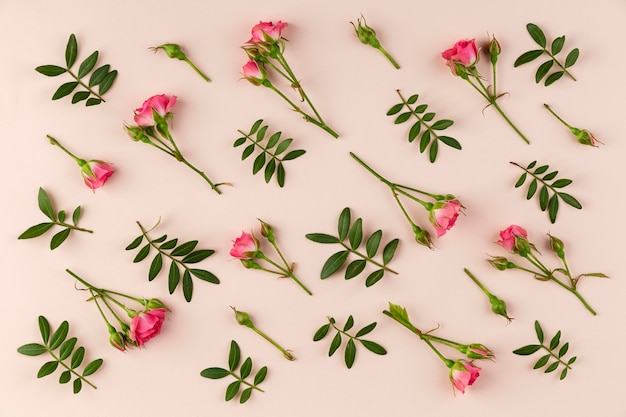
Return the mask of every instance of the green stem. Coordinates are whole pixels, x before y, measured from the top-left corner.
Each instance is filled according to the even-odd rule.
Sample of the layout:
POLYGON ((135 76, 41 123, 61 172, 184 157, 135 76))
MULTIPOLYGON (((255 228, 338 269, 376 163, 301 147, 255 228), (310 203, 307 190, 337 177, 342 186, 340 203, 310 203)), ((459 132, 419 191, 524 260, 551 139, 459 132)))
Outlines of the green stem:
POLYGON ((400 69, 400 67, 399 65, 395 60, 385 49, 381 44, 377 49, 387 58, 396 69, 400 69))
POLYGON ((238 130, 238 132, 248 139, 256 146, 262 150, 265 153, 269 155, 275 160, 279 162, 279 163, 284 161, 266 147, 260 144, 260 139, 258 142, 254 139, 248 134, 247 134, 240 130, 238 130))
POLYGON ((92 88, 85 84, 68 68, 66 68, 67 72, 83 87, 96 97, 103 102, 106 102, 101 95, 97 94, 92 88))
POLYGON ((189 269, 186 265, 175 258, 168 253, 164 252, 159 246, 155 244, 148 234, 148 231, 146 231, 139 221, 136 221, 141 231, 143 236, 147 239, 149 244, 153 247, 163 256, 169 258, 171 262, 176 264, 185 269, 185 273, 189 271, 189 269))
POLYGON ((307 294, 312 296, 313 295, 311 291, 297 278, 293 272, 293 270, 279 248, 275 241, 270 241, 270 242, 278 254, 285 265, 285 266, 289 272, 289 277, 297 283, 307 294))
POLYGON ((561 358, 553 353, 548 347, 541 344, 541 347, 545 350, 555 359, 560 363, 566 367, 566 368, 571 369, 571 367, 568 363, 564 362, 561 358))
POLYGON ((597 315, 596 311, 591 307, 578 291, 568 286, 553 276, 551 276, 550 279, 551 280, 559 285, 576 296, 590 313, 594 315, 594 316, 597 315))
POLYGON ((350 156, 358 162, 359 164, 373 175, 382 182, 388 186, 393 189, 394 185, 394 184, 389 181, 370 167, 357 156, 353 153, 349 152, 350 156))
POLYGON ((486 287, 466 268, 464 268, 464 272, 473 280, 476 285, 478 285, 481 290, 488 296, 492 295, 486 287))
MULTIPOLYGON (((105 298, 101 296, 102 301, 112 314, 120 325, 122 329, 122 331, 124 331, 128 328, 128 324, 123 321, 119 316, 115 310, 111 307, 106 298, 105 298)), ((128 309, 126 312, 128 313, 128 309)))
POLYGON ((342 246, 350 252, 358 256, 382 269, 394 274, 398 274, 397 272, 380 263, 369 257, 363 254, 358 251, 353 249, 347 245, 343 242, 339 242, 342 246))
POLYGON ((69 371, 73 374, 79 379, 83 381, 90 386, 95 389, 97 389, 97 387, 86 379, 86 378, 79 374, 73 369, 68 366, 48 348, 47 349, 48 353, 60 364, 68 371, 69 371))
POLYGON ((540 177, 536 175, 528 169, 514 162, 510 162, 510 164, 514 165, 520 168, 530 175, 544 186, 551 190, 553 193, 558 194, 558 191, 554 189, 551 185, 546 182, 540 177))
POLYGON ((199 75, 207 82, 211 82, 211 80, 190 60, 186 57, 185 56, 184 61, 188 64, 189 64, 194 71, 199 75))
POLYGON ((433 208, 433 204, 428 202, 426 202, 410 194, 403 190, 398 188, 396 184, 393 184, 393 191, 401 194, 418 203, 424 207, 427 211, 429 211, 433 208))
POLYGON ((554 62, 559 66, 564 73, 570 77, 573 81, 577 81, 577 79, 563 66, 551 52, 544 47, 543 46, 543 51, 551 57, 553 61, 554 62))
POLYGON ((564 125, 571 130, 575 128, 569 124, 565 121, 555 112, 552 109, 549 105, 544 103, 544 107, 558 120, 564 125))
POLYGON ((128 313, 133 313, 133 311, 129 309, 123 304, 114 298, 108 295, 105 290, 95 287, 80 277, 70 270, 66 268, 66 272, 82 284, 91 290, 95 291, 100 297, 109 299, 110 300, 119 306, 123 309, 128 313))
POLYGON ((86 163, 83 159, 76 156, 66 148, 62 145, 56 139, 49 135, 46 135, 52 145, 54 145, 58 147, 62 150, 73 159, 81 166, 86 163))
POLYGON ((497 97, 497 78, 496 63, 492 62, 492 66, 493 84, 493 97, 497 97))
POLYGON ((253 389, 255 389, 261 392, 265 392, 263 389, 259 388, 255 385, 251 384, 243 379, 239 376, 234 373, 233 371, 229 371, 230 376, 231 375, 240 382, 244 384, 253 389))
POLYGON ((53 223, 58 225, 64 227, 74 230, 80 231, 82 232, 93 233, 93 231, 88 229, 81 228, 73 225, 67 224, 68 223, 54 221, 53 223))
POLYGON ((122 293, 115 291, 110 290, 102 289, 103 292, 117 295, 130 299, 139 303, 143 305, 145 305, 146 300, 144 299, 139 298, 135 297, 122 293))
POLYGON ((567 262, 564 254, 563 257, 559 258, 561 259, 565 269, 567 273, 567 275, 570 281, 571 286, 575 291, 577 283, 573 278, 567 262))
POLYGON ((255 327, 251 327, 255 332, 261 336, 275 347, 282 353, 285 358, 291 361, 295 360, 296 358, 289 352, 268 336, 266 334, 255 327))
POLYGON ((110 322, 105 315, 97 300, 97 296, 95 295, 93 290, 90 288, 89 290, 92 297, 96 305, 98 310, 109 329, 109 330, 113 327, 110 322))
POLYGON ((284 268, 277 263, 272 260, 259 251, 257 253, 257 257, 264 260, 280 270, 283 274, 263 268, 261 269, 268 272, 276 273, 285 277, 289 277, 301 287, 307 294, 312 295, 312 292, 300 281, 298 279, 293 273, 289 267, 288 263, 284 259, 281 254, 281 257, 285 263, 286 267, 284 268))
POLYGON ((461 351, 460 347, 464 346, 466 346, 459 343, 446 339, 431 335, 427 334, 423 334, 423 338, 425 338, 431 341, 437 342, 460 351, 461 351))

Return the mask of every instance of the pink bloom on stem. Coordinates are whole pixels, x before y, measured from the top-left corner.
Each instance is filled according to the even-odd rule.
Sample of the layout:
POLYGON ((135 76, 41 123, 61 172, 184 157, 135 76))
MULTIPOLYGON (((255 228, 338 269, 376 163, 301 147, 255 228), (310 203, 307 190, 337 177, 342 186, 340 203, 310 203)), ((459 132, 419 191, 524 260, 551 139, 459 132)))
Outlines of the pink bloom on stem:
POLYGON ((241 259, 250 259, 257 252, 259 248, 259 244, 257 239, 252 235, 242 231, 242 235, 236 239, 231 250, 230 251, 230 255, 236 258, 241 259))
POLYGON ((461 359, 456 361, 450 369, 450 379, 454 387, 462 393, 464 393, 466 387, 471 386, 479 376, 481 368, 474 366, 471 362, 461 359))
POLYGON ((263 70, 259 66, 257 62, 253 60, 249 60, 242 68, 244 77, 249 81, 255 85, 260 85, 265 79, 265 74, 263 70))
POLYGON ((270 37, 270 40, 276 41, 281 38, 282 30, 288 26, 286 22, 284 23, 280 20, 274 24, 271 22, 264 22, 260 21, 259 24, 254 25, 251 31, 252 37, 247 43, 262 43, 268 41, 270 37))
POLYGON ((140 126, 150 127, 155 125, 156 123, 154 119, 153 110, 159 115, 164 118, 170 115, 171 109, 175 105, 177 97, 172 95, 170 99, 164 94, 159 95, 155 95, 144 101, 141 108, 135 109, 134 121, 140 126))
POLYGON ((511 251, 515 248, 516 244, 516 236, 520 236, 526 239, 527 235, 527 231, 521 227, 516 225, 512 225, 505 229, 500 232, 500 240, 497 241, 497 243, 504 247, 506 250, 511 251))
POLYGON ((463 206, 461 204, 458 200, 448 200, 446 201, 436 203, 430 213, 430 220, 436 230, 438 238, 442 236, 453 227, 463 206))
POLYGON ((159 308, 139 313, 132 318, 129 336, 131 340, 135 342, 138 346, 142 346, 148 341, 159 334, 165 318, 165 313, 169 310, 166 308, 159 308))
POLYGON ((460 40, 451 48, 446 50, 442 53, 442 57, 447 61, 446 63, 450 68, 452 72, 456 75, 456 64, 462 65, 464 67, 468 68, 474 66, 478 59, 478 51, 475 44, 475 39, 470 40, 460 40))
POLYGON ((94 160, 90 160, 83 165, 81 171, 86 185, 93 190, 102 187, 105 183, 115 172, 111 165, 102 161, 94 160))

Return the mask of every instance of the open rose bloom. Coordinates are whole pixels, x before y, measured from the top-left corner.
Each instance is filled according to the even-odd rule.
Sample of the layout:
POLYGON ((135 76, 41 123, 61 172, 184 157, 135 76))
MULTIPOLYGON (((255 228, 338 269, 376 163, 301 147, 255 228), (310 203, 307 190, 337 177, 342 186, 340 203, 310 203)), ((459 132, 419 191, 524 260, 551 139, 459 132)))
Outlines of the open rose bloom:
POLYGON ((460 212, 463 207, 458 200, 449 200, 445 201, 439 202, 435 204, 430 212, 429 219, 435 228, 438 237, 445 235, 447 231, 451 229, 456 222, 460 212))
POLYGON ((527 231, 521 227, 516 225, 512 225, 505 229, 500 232, 500 239, 496 242, 507 250, 513 252, 516 246, 516 235, 527 239, 527 231))
POLYGON ((457 65, 467 68, 473 67, 478 62, 478 51, 475 43, 475 39, 469 40, 460 40, 451 48, 446 50, 442 53, 442 57, 446 60, 446 63, 450 68, 453 74, 458 75, 457 69, 457 65))
POLYGON ((144 102, 140 108, 135 109, 134 121, 137 125, 146 127, 155 126, 157 123, 154 118, 154 113, 158 114, 163 119, 171 118, 171 110, 176 103, 177 96, 172 96, 169 98, 164 94, 153 96, 146 100, 144 102))
POLYGON ((249 60, 242 68, 243 74, 245 79, 246 79, 253 84, 258 86, 264 81, 266 77, 265 72, 259 65, 255 60, 249 60))
POLYGON ((481 368, 474 366, 471 362, 461 359, 456 361, 450 369, 450 379, 454 387, 462 393, 465 392, 466 387, 473 385, 473 384, 479 376, 481 368))
POLYGON ((93 190, 102 187, 108 179, 110 177, 114 174, 114 170, 111 165, 101 161, 95 160, 91 160, 82 165, 81 171, 85 184, 93 190))
POLYGON ((139 313, 132 318, 129 336, 131 340, 137 344, 137 346, 143 346, 148 341, 159 334, 165 318, 165 315, 168 310, 167 308, 158 308, 139 313))
POLYGON ((279 20, 275 24, 271 22, 264 22, 260 21, 259 24, 254 25, 251 31, 252 36, 248 43, 253 44, 259 43, 276 41, 280 39, 282 34, 282 30, 286 28, 288 24, 279 20))
POLYGON ((252 235, 242 231, 242 235, 236 239, 230 251, 230 255, 236 258, 241 259, 249 259, 253 258, 258 251, 259 247, 259 243, 257 239, 252 235))

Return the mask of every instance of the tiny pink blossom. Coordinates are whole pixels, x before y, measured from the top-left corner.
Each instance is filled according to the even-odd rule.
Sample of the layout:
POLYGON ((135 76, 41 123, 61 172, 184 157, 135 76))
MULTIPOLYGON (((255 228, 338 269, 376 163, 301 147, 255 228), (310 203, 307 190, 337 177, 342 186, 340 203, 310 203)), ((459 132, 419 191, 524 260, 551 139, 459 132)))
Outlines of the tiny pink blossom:
POLYGON ((165 318, 165 313, 169 310, 166 308, 158 308, 139 313, 132 318, 129 336, 131 340, 135 342, 137 346, 141 346, 151 339, 159 334, 165 318))
POLYGON ((230 252, 230 255, 236 258, 241 259, 250 259, 251 255, 255 254, 258 250, 259 243, 257 239, 252 235, 242 231, 242 235, 236 239, 230 252))
POLYGON ((268 41, 268 38, 271 38, 271 40, 275 41, 281 38, 282 30, 288 26, 286 22, 284 23, 280 20, 274 24, 271 22, 264 22, 260 21, 259 24, 254 25, 251 31, 252 37, 247 43, 262 43, 268 41))
POLYGON ((475 38, 470 40, 460 40, 451 48, 446 50, 442 53, 442 57, 447 61, 446 63, 450 68, 452 72, 456 75, 456 68, 455 64, 459 64, 467 68, 471 67, 476 64, 478 57, 478 51, 475 44, 475 38))
POLYGON ((515 248, 516 244, 516 236, 527 237, 527 231, 521 227, 516 225, 512 225, 505 229, 500 232, 500 240, 497 241, 497 243, 504 247, 506 250, 511 251, 515 248))
POLYGON ((430 220, 436 230, 438 238, 442 236, 453 227, 463 206, 461 204, 458 200, 448 200, 446 201, 436 203, 430 213, 430 220))
POLYGON ((147 127, 154 126, 156 123, 154 119, 153 110, 159 115, 164 118, 171 114, 171 110, 175 104, 177 97, 172 95, 170 99, 164 94, 159 95, 155 95, 144 101, 141 108, 135 109, 134 121, 139 126, 143 126, 147 127))
POLYGON ((115 172, 111 165, 102 161, 94 160, 90 160, 83 165, 81 171, 86 185, 93 190, 102 187, 105 183, 115 172))
POLYGON ((257 62, 253 60, 249 60, 242 68, 243 74, 246 79, 252 83, 256 85, 260 85, 265 79, 265 75, 259 66, 257 62))
POLYGON ((481 368, 474 366, 471 362, 461 359, 456 361, 450 369, 450 379, 454 387, 462 393, 464 393, 466 388, 474 383, 479 376, 481 368))

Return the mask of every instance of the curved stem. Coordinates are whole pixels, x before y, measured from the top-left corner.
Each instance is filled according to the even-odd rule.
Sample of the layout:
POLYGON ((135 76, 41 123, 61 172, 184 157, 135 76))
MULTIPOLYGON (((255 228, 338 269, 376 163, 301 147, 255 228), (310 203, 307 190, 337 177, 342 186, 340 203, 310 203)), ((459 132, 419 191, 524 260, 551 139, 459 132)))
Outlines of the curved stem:
POLYGON ((184 61, 188 64, 189 64, 194 71, 199 75, 207 82, 211 82, 211 81, 208 76, 207 76, 190 60, 186 57, 185 56, 184 61))
POLYGON ((398 274, 397 272, 380 263, 365 255, 356 250, 353 249, 347 245, 343 242, 339 242, 342 246, 350 252, 360 257, 382 269, 394 274, 398 274))
POLYGON ((98 389, 95 385, 90 382, 84 377, 68 366, 57 356, 48 348, 47 349, 48 353, 60 364, 68 371, 69 371, 73 374, 79 379, 83 381, 90 386, 95 389, 98 389))
POLYGON ((252 327, 252 331, 253 330, 280 351, 286 359, 292 361, 296 359, 293 355, 264 333, 255 327, 252 327))
POLYGON ((544 107, 558 120, 564 125, 571 130, 571 129, 575 129, 573 127, 564 120, 555 112, 552 109, 549 105, 544 103, 544 107))
POLYGON ((49 135, 46 135, 52 145, 54 145, 58 147, 62 150, 73 159, 80 165, 85 163, 85 161, 81 158, 80 158, 75 155, 62 145, 56 139, 49 135))
POLYGON ((400 69, 400 67, 398 63, 395 60, 385 49, 381 44, 377 49, 389 60, 396 69, 400 69))
POLYGON ((88 91, 99 99, 103 102, 106 102, 103 98, 102 96, 95 92, 92 88, 85 84, 68 68, 66 68, 67 72, 83 87, 88 91))

